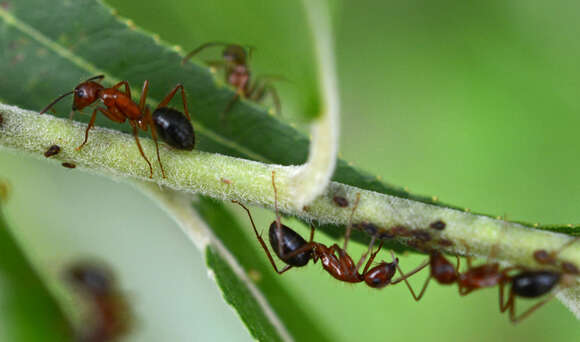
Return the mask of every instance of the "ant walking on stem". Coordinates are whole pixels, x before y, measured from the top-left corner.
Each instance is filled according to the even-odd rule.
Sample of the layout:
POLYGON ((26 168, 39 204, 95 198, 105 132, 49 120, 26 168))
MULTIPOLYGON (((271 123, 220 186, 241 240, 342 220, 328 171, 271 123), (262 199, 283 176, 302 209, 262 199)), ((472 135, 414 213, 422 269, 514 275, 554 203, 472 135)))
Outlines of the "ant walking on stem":
MULTIPOLYGON (((429 265, 430 269, 430 275, 426 280, 420 294, 416 295, 399 266, 397 265, 398 270, 401 274, 414 299, 418 302, 424 294, 430 279, 435 278, 440 284, 450 284, 457 283, 460 295, 466 295, 477 289, 491 287, 499 285, 499 306, 502 313, 509 310, 510 320, 514 323, 518 323, 554 297, 555 292, 518 315, 515 312, 515 297, 530 298, 538 298, 552 291, 556 285, 561 285, 564 289, 577 285, 576 278, 579 274, 577 267, 568 263, 562 263, 562 271, 530 270, 520 266, 514 266, 501 269, 499 263, 492 263, 488 262, 482 265, 474 267, 471 264, 471 258, 467 256, 468 270, 462 273, 459 272, 459 257, 457 256, 457 266, 453 266, 440 252, 432 252, 428 262, 418 267, 413 273, 429 265), (504 295, 506 283, 511 285, 507 300, 504 295), (512 276, 508 273, 519 270, 517 274, 512 276)), ((534 257, 541 263, 556 264, 556 257, 561 251, 580 239, 575 238, 566 243, 556 252, 548 253, 543 250, 534 252, 534 257)))
POLYGON ((236 93, 227 105, 222 115, 225 115, 238 100, 242 96, 248 99, 259 103, 266 95, 270 94, 273 100, 278 115, 281 111, 281 106, 279 97, 275 88, 271 83, 272 80, 278 80, 284 78, 275 76, 258 76, 252 84, 250 78, 251 72, 247 61, 251 58, 254 47, 244 47, 240 45, 217 42, 208 42, 194 49, 183 58, 182 65, 188 60, 203 50, 209 47, 220 46, 225 46, 222 55, 224 60, 212 61, 208 63, 212 67, 225 69, 225 82, 236 88, 236 93))
MULTIPOLYGON (((76 86, 73 91, 63 94, 52 102, 41 111, 40 114, 45 113, 58 102, 67 96, 73 94, 74 98, 71 114, 71 120, 75 111, 80 110, 100 100, 103 103, 104 107, 97 106, 93 111, 91 118, 85 132, 85 137, 83 143, 77 147, 77 151, 81 149, 87 143, 89 131, 94 125, 97 112, 100 112, 114 122, 121 123, 128 121, 133 129, 134 138, 140 153, 147 163, 149 167, 150 173, 149 177, 153 178, 153 169, 141 146, 138 135, 138 128, 146 132, 150 127, 156 149, 157 157, 163 178, 165 178, 165 172, 160 158, 158 145, 156 128, 150 111, 146 104, 147 95, 149 87, 149 80, 145 81, 142 90, 139 105, 132 100, 129 83, 126 81, 122 81, 109 88, 106 88, 98 82, 104 80, 104 75, 98 75, 87 80, 76 86), (124 92, 119 89, 123 86, 125 87, 124 92)), ((188 112, 185 92, 182 85, 178 84, 159 104, 154 111, 157 112, 165 108, 179 90, 181 94, 185 115, 189 121, 190 117, 188 112)))
MULTIPOLYGON (((389 284, 395 284, 403 280, 403 277, 393 280, 398 260, 391 251, 393 262, 389 263, 383 261, 376 266, 370 267, 382 247, 383 241, 376 251, 372 252, 361 273, 359 271, 367 256, 371 252, 375 241, 374 236, 369 245, 368 251, 363 254, 356 265, 345 249, 335 244, 329 247, 323 244, 314 241, 314 226, 311 225, 310 239, 307 243, 299 234, 287 226, 282 224, 278 210, 277 201, 277 191, 275 183, 275 172, 272 172, 272 184, 274 189, 276 218, 269 227, 269 235, 270 245, 274 252, 286 265, 283 269, 279 270, 270 252, 255 225, 249 209, 238 201, 233 201, 241 206, 247 212, 254 231, 258 240, 274 269, 278 274, 282 274, 293 267, 301 267, 306 265, 311 258, 315 264, 320 259, 324 269, 336 279, 341 281, 353 283, 364 282, 371 288, 382 288, 389 284)), ((352 210, 356 210, 356 205, 352 210)))

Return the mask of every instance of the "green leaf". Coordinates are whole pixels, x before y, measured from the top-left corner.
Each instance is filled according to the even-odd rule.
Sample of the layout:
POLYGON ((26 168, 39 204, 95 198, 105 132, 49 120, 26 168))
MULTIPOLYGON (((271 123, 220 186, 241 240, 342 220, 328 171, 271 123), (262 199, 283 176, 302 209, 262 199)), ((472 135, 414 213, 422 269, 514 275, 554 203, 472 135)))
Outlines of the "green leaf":
MULTIPOLYGON (((219 202, 202 196, 194 205, 196 209, 207 223, 211 226, 213 231, 235 257, 247 273, 260 275, 256 285, 268 300, 269 304, 280 318, 295 340, 299 341, 310 340, 323 341, 331 339, 322 332, 309 311, 298 305, 299 301, 294 298, 285 288, 282 283, 283 279, 268 265, 266 266, 255 261, 265 257, 265 253, 257 253, 255 249, 247 247, 257 243, 257 239, 251 240, 241 233, 248 227, 241 226, 228 210, 223 207, 219 202)), ((226 295, 233 291, 231 301, 238 311, 249 311, 247 315, 252 315, 255 310, 248 310, 244 301, 244 297, 239 291, 235 291, 237 281, 233 279, 220 281, 220 278, 231 278, 229 270, 223 275, 217 274, 218 281, 223 287, 227 286, 229 290, 223 289, 226 295)), ((208 250, 208 264, 217 272, 215 268, 223 263, 217 256, 209 257, 212 252, 208 250)))
POLYGON ((45 285, 31 265, 12 235, 4 219, 0 207, 0 319, 1 323, 0 340, 5 341, 53 341, 57 342, 73 340, 72 330, 62 311, 45 285))

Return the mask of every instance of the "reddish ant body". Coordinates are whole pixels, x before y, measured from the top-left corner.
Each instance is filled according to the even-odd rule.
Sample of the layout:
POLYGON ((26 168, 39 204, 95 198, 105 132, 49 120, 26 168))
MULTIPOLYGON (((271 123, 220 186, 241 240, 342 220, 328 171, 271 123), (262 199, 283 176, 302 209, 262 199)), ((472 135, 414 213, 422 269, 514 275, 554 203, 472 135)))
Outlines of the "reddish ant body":
MULTIPOLYGON (((276 220, 271 223, 269 230, 270 245, 276 255, 287 264, 282 270, 278 269, 273 258, 255 225, 249 209, 237 201, 233 201, 241 206, 247 212, 256 236, 274 269, 278 274, 282 274, 293 267, 300 267, 306 265, 311 258, 315 264, 320 259, 324 269, 336 279, 341 281, 353 283, 365 282, 371 288, 382 288, 389 284, 395 284, 403 280, 401 279, 392 280, 396 272, 398 260, 391 251, 393 262, 389 263, 383 261, 376 266, 370 267, 372 263, 382 246, 382 241, 376 251, 372 253, 362 272, 358 272, 368 253, 364 253, 356 265, 347 252, 336 244, 329 247, 321 243, 314 242, 314 227, 311 225, 310 241, 306 242, 300 235, 285 225, 281 224, 277 204, 277 191, 274 178, 276 173, 272 172, 272 181, 275 197, 276 220)), ((370 252, 376 238, 372 238, 369 247, 370 252)))
MULTIPOLYGON (((563 266, 563 271, 558 272, 542 270, 536 271, 517 266, 500 269, 499 263, 487 263, 473 268, 468 256, 468 271, 459 274, 459 257, 457 257, 457 266, 453 266, 440 252, 433 252, 430 256, 429 263, 419 266, 413 273, 429 265, 430 273, 418 297, 415 293, 398 265, 396 265, 412 295, 415 300, 419 301, 424 294, 430 279, 435 278, 440 284, 450 284, 457 283, 460 295, 466 295, 477 289, 491 287, 499 285, 499 299, 500 313, 509 310, 510 319, 514 324, 527 317, 533 312, 556 296, 556 292, 516 316, 515 309, 515 297, 530 298, 538 298, 552 291, 557 284, 565 288, 571 287, 577 284, 575 277, 579 274, 578 269, 574 266, 563 266), (507 283, 511 285, 507 300, 505 300, 504 288, 507 283), (510 276, 509 273, 515 270, 521 270, 516 275, 510 276)), ((538 260, 542 260, 542 263, 555 264, 557 254, 580 238, 576 238, 571 240, 556 251, 551 253, 541 250, 535 252, 534 257, 538 260)), ((562 265, 571 264, 569 263, 562 263, 562 265)))
MULTIPOLYGON (((135 103, 132 99, 128 81, 121 81, 110 88, 106 88, 98 82, 104 80, 104 75, 100 75, 91 78, 76 86, 73 91, 63 94, 52 102, 39 113, 44 113, 66 96, 74 94, 74 98, 71 115, 71 119, 75 111, 80 110, 100 100, 104 104, 105 108, 97 106, 93 111, 91 118, 85 132, 85 138, 82 144, 76 148, 79 150, 87 143, 89 130, 93 127, 96 117, 97 112, 99 111, 112 121, 120 123, 128 121, 133 129, 134 138, 140 153, 147 163, 150 171, 150 179, 153 175, 153 169, 150 162, 144 153, 139 140, 138 133, 138 129, 145 131, 151 128, 152 135, 156 148, 157 157, 162 173, 163 178, 165 178, 165 172, 160 158, 156 132, 150 111, 146 104, 149 81, 144 82, 139 104, 135 103), (118 90, 122 86, 126 87, 124 91, 118 90)), ((182 85, 178 84, 157 106, 156 110, 167 106, 178 90, 182 91, 181 92, 185 115, 189 121, 190 117, 188 112, 185 92, 182 85)))
POLYGON ((225 72, 225 82, 231 85, 236 89, 236 93, 226 106, 224 114, 228 112, 238 99, 242 96, 252 101, 259 102, 268 94, 270 94, 274 102, 278 115, 281 111, 280 99, 276 90, 272 85, 271 80, 281 77, 264 76, 259 77, 251 84, 251 73, 248 63, 248 59, 252 56, 253 47, 245 48, 241 45, 218 42, 208 42, 194 49, 183 58, 182 63, 183 64, 195 55, 208 47, 219 46, 225 46, 222 55, 224 60, 220 61, 213 61, 208 64, 217 68, 224 68, 225 72))
POLYGON ((91 306, 89 325, 83 331, 79 332, 79 341, 88 342, 101 342, 117 340, 120 336, 125 334, 130 329, 130 319, 128 306, 123 297, 117 290, 111 275, 108 270, 93 263, 79 263, 70 267, 66 272, 66 280, 80 292, 88 301, 91 306))

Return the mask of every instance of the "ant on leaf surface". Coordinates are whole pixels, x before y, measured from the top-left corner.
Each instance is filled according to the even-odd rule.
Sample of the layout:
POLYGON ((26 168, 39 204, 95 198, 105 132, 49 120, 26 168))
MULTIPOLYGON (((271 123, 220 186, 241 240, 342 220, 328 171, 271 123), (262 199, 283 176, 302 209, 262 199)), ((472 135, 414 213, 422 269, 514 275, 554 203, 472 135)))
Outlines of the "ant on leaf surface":
POLYGON ((231 85, 236 89, 236 93, 233 98, 229 101, 222 115, 224 116, 239 99, 241 96, 255 102, 261 102, 268 94, 271 96, 275 106, 277 115, 281 113, 281 106, 278 94, 271 82, 277 80, 284 80, 284 78, 279 76, 257 76, 253 83, 251 81, 251 74, 248 62, 255 48, 250 46, 245 47, 237 44, 218 42, 208 42, 194 49, 183 58, 182 65, 188 60, 206 48, 217 46, 225 46, 222 54, 223 60, 208 61, 208 65, 217 69, 224 69, 225 73, 225 82, 231 85))
MULTIPOLYGON (((368 252, 364 253, 356 265, 345 249, 335 244, 329 247, 323 244, 314 241, 314 226, 311 225, 310 239, 308 243, 301 236, 289 227, 282 224, 277 204, 277 189, 275 183, 275 172, 272 171, 272 183, 274 191, 276 218, 270 225, 269 230, 270 245, 275 254, 287 265, 279 270, 266 244, 258 231, 248 208, 236 200, 232 202, 239 204, 247 213, 256 236, 274 269, 278 274, 282 274, 293 267, 300 267, 305 266, 311 258, 315 264, 320 259, 324 269, 337 280, 352 283, 364 282, 371 288, 382 288, 389 284, 399 283, 403 278, 393 280, 398 260, 391 251, 393 261, 389 263, 383 261, 371 268, 371 264, 382 247, 382 241, 377 250, 372 252, 361 273, 359 271, 367 256, 371 251, 375 241, 375 236, 371 241, 368 248, 368 252)), ((355 205, 353 212, 357 209, 355 205)))
MULTIPOLYGON (((149 166, 149 177, 153 178, 153 169, 141 146, 138 135, 138 129, 146 131, 150 128, 163 178, 166 177, 159 153, 156 127, 160 125, 153 119, 150 111, 146 104, 147 95, 149 87, 149 81, 145 80, 142 90, 140 100, 138 104, 132 101, 130 87, 128 81, 122 81, 108 88, 98 83, 104 79, 104 75, 98 75, 87 80, 76 86, 73 91, 68 92, 60 96, 43 109, 40 114, 45 113, 58 102, 67 96, 73 94, 74 98, 70 118, 72 119, 75 111, 80 110, 99 101, 105 106, 96 106, 92 113, 91 118, 85 132, 84 142, 76 148, 78 152, 87 143, 89 131, 94 125, 97 112, 101 113, 114 122, 121 123, 128 121, 133 129, 134 138, 140 153, 149 166), (119 90, 124 85, 124 91, 119 90)), ((174 88, 159 104, 155 109, 156 113, 164 114, 164 109, 173 98, 180 89, 185 115, 188 121, 191 119, 187 109, 187 103, 184 89, 181 84, 177 84, 174 88)))

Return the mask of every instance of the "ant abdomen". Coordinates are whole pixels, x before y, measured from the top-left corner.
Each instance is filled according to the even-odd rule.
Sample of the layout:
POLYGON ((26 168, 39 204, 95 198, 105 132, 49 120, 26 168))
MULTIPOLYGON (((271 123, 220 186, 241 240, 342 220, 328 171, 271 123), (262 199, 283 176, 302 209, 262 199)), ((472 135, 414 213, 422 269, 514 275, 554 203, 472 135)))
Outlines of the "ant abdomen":
POLYGON ((306 265, 312 257, 312 249, 307 249, 294 255, 292 253, 308 244, 300 235, 290 228, 280 223, 280 234, 282 238, 281 244, 279 246, 277 221, 273 221, 269 228, 269 238, 270 244, 276 255, 287 264, 292 266, 299 267, 306 265), (282 251, 278 250, 281 245, 282 251))
POLYGON ((153 122, 154 122, 157 134, 169 145, 177 149, 184 150, 193 150, 195 145, 195 136, 192 124, 181 112, 171 108, 166 107, 162 107, 155 110, 152 115, 153 122))
POLYGON ((391 263, 382 262, 378 265, 372 268, 366 273, 364 275, 364 280, 366 284, 370 287, 379 289, 385 287, 390 283, 396 272, 396 267, 398 263, 398 259, 391 263))
POLYGON ((526 271, 517 275, 512 278, 512 292, 518 296, 528 298, 535 298, 543 295, 551 291, 555 285, 559 283, 561 276, 561 274, 557 272, 547 271, 526 271))

